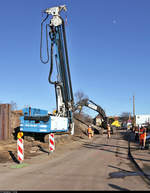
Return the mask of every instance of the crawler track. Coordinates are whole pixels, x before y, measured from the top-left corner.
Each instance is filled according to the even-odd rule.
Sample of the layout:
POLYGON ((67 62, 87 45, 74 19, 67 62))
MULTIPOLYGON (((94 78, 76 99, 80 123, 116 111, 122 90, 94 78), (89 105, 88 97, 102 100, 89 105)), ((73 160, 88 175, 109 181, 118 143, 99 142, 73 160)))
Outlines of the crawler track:
POLYGON ((135 160, 133 156, 132 155, 130 146, 131 136, 132 135, 129 135, 128 140, 128 156, 129 158, 136 168, 141 174, 140 176, 144 178, 146 181, 146 183, 150 185, 150 176, 143 171, 142 169, 135 160))

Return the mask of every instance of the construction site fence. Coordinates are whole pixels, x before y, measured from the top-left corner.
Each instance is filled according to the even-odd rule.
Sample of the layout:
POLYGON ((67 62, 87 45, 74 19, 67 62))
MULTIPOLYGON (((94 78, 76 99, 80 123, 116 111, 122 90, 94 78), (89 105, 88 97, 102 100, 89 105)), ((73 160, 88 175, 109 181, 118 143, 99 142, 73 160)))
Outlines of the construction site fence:
POLYGON ((0 104, 0 140, 7 140, 12 138, 13 137, 13 133, 14 129, 18 127, 20 123, 19 116, 20 118, 20 113, 19 113, 16 111, 12 111, 11 104, 0 104))

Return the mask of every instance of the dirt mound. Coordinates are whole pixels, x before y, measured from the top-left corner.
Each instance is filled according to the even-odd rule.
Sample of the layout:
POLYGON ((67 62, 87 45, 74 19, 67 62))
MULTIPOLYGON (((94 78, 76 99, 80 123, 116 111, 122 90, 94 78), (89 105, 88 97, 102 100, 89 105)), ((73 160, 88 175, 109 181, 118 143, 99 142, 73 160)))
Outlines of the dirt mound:
POLYGON ((87 136, 87 132, 88 126, 81 122, 77 120, 74 120, 75 125, 74 130, 74 135, 78 135, 87 136))
MULTIPOLYGON (((55 143, 56 147, 64 144, 69 143, 75 140, 79 140, 87 137, 87 126, 83 124, 76 120, 75 121, 75 127, 74 134, 73 136, 66 134, 55 134, 55 143)), ((24 159, 30 159, 34 156, 36 156, 42 153, 42 152, 49 153, 49 147, 48 140, 45 142, 43 142, 36 140, 25 138, 24 141, 24 159)), ((0 163, 10 162, 14 162, 18 163, 17 156, 17 141, 16 139, 12 139, 10 140, 0 141, 0 163)))

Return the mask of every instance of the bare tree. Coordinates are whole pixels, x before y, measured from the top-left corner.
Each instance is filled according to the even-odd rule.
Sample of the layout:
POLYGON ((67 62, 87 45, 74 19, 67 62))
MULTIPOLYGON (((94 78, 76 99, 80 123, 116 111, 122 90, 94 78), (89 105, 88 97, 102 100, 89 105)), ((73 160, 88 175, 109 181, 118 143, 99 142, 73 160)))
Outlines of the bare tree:
POLYGON ((127 121, 129 119, 130 113, 131 112, 122 112, 120 116, 120 119, 123 121, 127 121))
POLYGON ((17 110, 17 106, 16 102, 12 101, 10 102, 11 106, 11 109, 12 111, 17 110))
POLYGON ((77 91, 74 96, 75 96, 75 103, 78 107, 79 114, 80 113, 83 111, 83 106, 85 105, 83 105, 85 100, 88 100, 88 96, 82 91, 77 91))
POLYGON ((74 96, 75 96, 75 103, 79 103, 81 101, 85 99, 88 99, 88 96, 82 91, 77 91, 74 96))

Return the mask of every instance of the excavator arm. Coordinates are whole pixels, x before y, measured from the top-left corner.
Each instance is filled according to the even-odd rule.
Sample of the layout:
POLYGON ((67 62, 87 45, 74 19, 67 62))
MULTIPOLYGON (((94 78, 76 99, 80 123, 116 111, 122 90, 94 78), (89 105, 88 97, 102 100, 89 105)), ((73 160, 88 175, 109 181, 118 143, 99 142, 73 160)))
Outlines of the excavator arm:
POLYGON ((97 112, 98 112, 99 116, 100 114, 103 120, 102 124, 105 129, 107 126, 107 117, 105 112, 102 107, 98 105, 91 100, 87 99, 83 99, 79 101, 75 106, 74 111, 78 110, 78 108, 81 112, 81 109, 85 106, 97 112))

